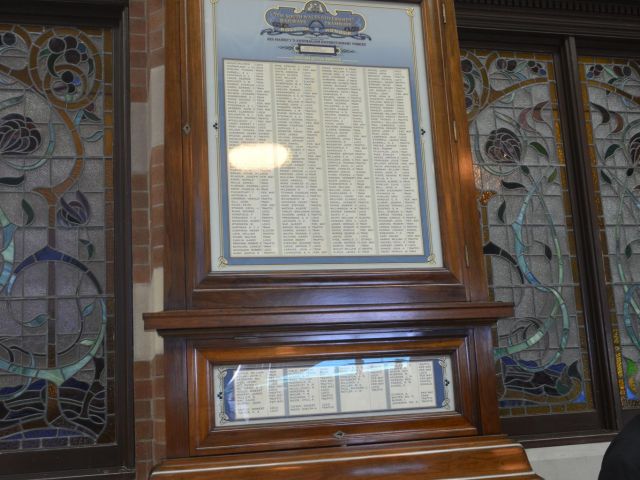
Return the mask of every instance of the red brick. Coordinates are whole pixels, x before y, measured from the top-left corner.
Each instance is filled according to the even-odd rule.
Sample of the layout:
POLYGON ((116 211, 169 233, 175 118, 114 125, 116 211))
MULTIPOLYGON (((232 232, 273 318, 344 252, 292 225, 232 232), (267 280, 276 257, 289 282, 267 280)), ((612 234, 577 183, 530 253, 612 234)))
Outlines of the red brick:
POLYGON ((132 224, 138 227, 143 227, 148 226, 149 222, 149 215, 147 209, 137 209, 132 211, 132 224))
POLYGON ((165 399, 163 398, 157 398, 153 400, 153 418, 156 419, 160 419, 164 420, 165 418, 165 399))
POLYGON ((133 265, 133 282, 139 284, 144 283, 146 284, 150 282, 151 277, 149 267, 145 265, 133 265))
POLYGON ((132 191, 148 191, 148 179, 147 175, 143 174, 134 174, 131 179, 132 191))
POLYGON ((155 185, 164 184, 164 164, 155 164, 157 165, 152 165, 150 173, 151 186, 155 185))
POLYGON ((151 419, 152 417, 151 413, 152 409, 152 405, 150 400, 135 400, 134 413, 136 420, 151 419))
POLYGON ((132 85, 147 85, 147 68, 131 68, 130 77, 130 81, 132 85))
POLYGON ((150 420, 137 420, 135 423, 135 435, 136 441, 144 440, 148 440, 153 438, 153 422, 150 420))
POLYGON ((136 442, 135 449, 135 453, 137 462, 146 461, 153 461, 153 454, 154 446, 152 441, 140 441, 136 442))
POLYGON ((151 244, 152 246, 163 245, 164 243, 164 228, 162 227, 153 227, 151 230, 151 244))
POLYGON ((162 246, 155 246, 152 248, 151 259, 151 263, 152 267, 159 267, 163 266, 164 260, 164 247, 162 246))
POLYGON ((164 145, 157 145, 153 147, 152 146, 150 155, 151 161, 151 166, 160 165, 164 165, 164 145))
POLYGON ((159 30, 155 31, 149 33, 148 38, 149 46, 149 50, 153 51, 154 50, 160 48, 164 46, 163 39, 163 30, 159 30))
POLYGON ((164 206, 164 184, 158 184, 151 186, 150 201, 151 206, 164 206))
POLYGON ((146 52, 147 48, 147 40, 146 35, 132 34, 130 37, 130 51, 139 51, 146 52))
POLYGON ((149 250, 147 246, 133 246, 133 265, 149 265, 149 250))
POLYGON ((153 448, 153 460, 156 464, 166 458, 166 445, 163 443, 155 443, 154 441, 153 448))
POLYGON ((165 65, 165 55, 164 48, 162 47, 151 50, 148 57, 148 64, 149 68, 165 65))
POLYGON ((152 397, 152 380, 138 380, 134 382, 134 388, 135 398, 140 400, 151 399, 152 397))
POLYGON ((148 31, 151 32, 162 30, 164 26, 164 11, 160 9, 153 12, 149 14, 148 19, 148 31))
POLYGON ((164 10, 164 1, 162 0, 149 0, 147 5, 148 7, 149 13, 153 13, 159 10, 164 10))
POLYGON ((149 245, 150 235, 148 227, 134 227, 132 230, 132 241, 133 245, 149 245))
POLYGON ((147 31, 147 23, 145 18, 130 18, 130 22, 129 24, 130 30, 130 34, 146 35, 147 31))
POLYGON ((147 54, 144 52, 131 52, 130 55, 130 61, 131 67, 146 68, 147 66, 147 54))
POLYGON ((164 224, 164 210, 163 206, 154 206, 151 210, 151 225, 155 227, 163 226, 164 224))
POLYGON ((147 192, 137 191, 132 192, 132 208, 141 208, 145 209, 149 207, 149 196, 147 192))
POLYGON ((153 394, 152 398, 155 398, 160 396, 164 397, 164 377, 154 377, 152 381, 153 387, 153 391, 152 389, 153 394))
POLYGON ((148 92, 146 86, 131 86, 130 89, 131 102, 146 102, 148 98, 148 92))
POLYGON ((130 18, 140 17, 144 18, 146 15, 145 0, 131 0, 129 5, 130 7, 129 14, 130 18))
POLYGON ((150 362, 144 361, 135 361, 134 364, 134 377, 136 380, 149 379, 151 375, 151 366, 150 362))
POLYGON ((147 480, 153 464, 150 460, 146 462, 136 462, 136 480, 147 480))
POLYGON ((166 425, 165 421, 154 421, 154 440, 157 442, 165 443, 166 439, 166 425))

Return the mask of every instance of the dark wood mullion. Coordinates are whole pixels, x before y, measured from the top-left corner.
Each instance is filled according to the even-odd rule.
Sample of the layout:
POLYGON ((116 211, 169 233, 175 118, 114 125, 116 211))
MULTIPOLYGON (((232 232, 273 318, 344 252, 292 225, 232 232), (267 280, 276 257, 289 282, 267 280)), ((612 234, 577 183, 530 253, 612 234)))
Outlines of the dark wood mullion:
POLYGON ((558 60, 559 72, 557 78, 560 113, 563 120, 563 132, 570 200, 571 200, 579 279, 582 287, 582 304, 588 343, 592 385, 595 406, 601 417, 601 428, 613 430, 621 426, 621 412, 619 392, 617 388, 615 360, 603 260, 603 250, 601 245, 590 159, 586 124, 575 37, 565 37, 558 60))
POLYGON ((118 133, 114 138, 114 195, 116 200, 114 206, 114 225, 116 229, 114 261, 115 303, 115 328, 116 334, 115 345, 116 353, 114 360, 116 365, 115 390, 116 436, 120 452, 121 463, 126 469, 135 470, 135 456, 133 374, 133 351, 134 347, 132 322, 133 314, 132 270, 131 179, 130 156, 131 144, 130 101, 129 88, 130 80, 129 57, 129 6, 122 9, 118 26, 113 29, 114 53, 113 74, 114 96, 114 131, 118 133))

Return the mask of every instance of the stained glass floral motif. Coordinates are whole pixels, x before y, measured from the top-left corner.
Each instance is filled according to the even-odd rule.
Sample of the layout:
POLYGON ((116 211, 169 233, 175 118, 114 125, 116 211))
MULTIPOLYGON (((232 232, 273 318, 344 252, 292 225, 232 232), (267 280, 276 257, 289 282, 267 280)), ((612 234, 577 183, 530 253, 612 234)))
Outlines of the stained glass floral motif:
POLYGON ((602 244, 605 257, 604 261, 606 281, 609 291, 609 304, 616 360, 619 389, 623 407, 640 407, 640 272, 640 132, 640 62, 631 60, 610 58, 582 57, 579 59, 594 185, 596 191, 597 209, 602 244))
POLYGON ((491 295, 495 300, 513 302, 516 306, 515 317, 502 320, 497 325, 495 356, 499 388, 499 403, 503 417, 580 411, 592 409, 592 395, 583 316, 577 274, 571 212, 566 184, 566 174, 553 63, 551 55, 474 50, 462 51, 461 62, 473 155, 484 250, 491 295))
POLYGON ((114 442, 113 399, 113 253, 112 126, 111 33, 106 30, 0 24, 0 451, 67 447, 114 442))

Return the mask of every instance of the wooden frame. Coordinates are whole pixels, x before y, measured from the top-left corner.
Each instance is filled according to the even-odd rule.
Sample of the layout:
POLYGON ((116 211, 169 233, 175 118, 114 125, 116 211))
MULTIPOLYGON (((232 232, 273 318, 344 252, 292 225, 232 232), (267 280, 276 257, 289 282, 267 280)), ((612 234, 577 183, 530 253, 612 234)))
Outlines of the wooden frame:
POLYGON ((156 329, 164 339, 167 425, 167 460, 155 469, 151 478, 274 478, 282 474, 280 460, 297 470, 296 478, 322 478, 328 467, 337 478, 349 478, 363 457, 388 479, 431 478, 436 474, 463 477, 485 471, 499 479, 507 470, 510 478, 538 478, 531 470, 523 450, 500 435, 490 329, 497 318, 510 315, 513 306, 487 302, 470 148, 466 130, 464 99, 458 93, 461 84, 453 0, 426 0, 411 2, 421 5, 435 161, 444 268, 428 270, 389 270, 375 269, 211 274, 208 167, 203 38, 203 0, 169 0, 166 5, 166 55, 179 60, 166 65, 165 173, 166 177, 165 312, 145 315, 145 329, 156 329), (453 358, 457 400, 455 412, 332 419, 257 425, 247 428, 217 427, 212 420, 211 365, 245 361, 278 362, 286 359, 341 358, 378 352, 447 353, 453 358), (459 462, 459 453, 478 449, 479 453, 459 462), (404 456, 411 457, 413 473, 404 472, 404 456), (309 458, 323 458, 317 468, 309 458), (400 451, 400 457, 389 462, 400 451))
MULTIPOLYGON (((470 403, 460 403, 463 415, 478 435, 494 435, 500 433, 495 396, 495 375, 493 369, 485 366, 492 365, 491 326, 496 318, 508 316, 513 308, 506 304, 464 302, 455 304, 427 304, 402 306, 336 307, 313 308, 246 309, 230 313, 225 309, 189 311, 170 311, 145 315, 145 328, 157 330, 165 340, 165 378, 170 379, 171 388, 166 388, 167 434, 167 454, 169 458, 187 457, 197 452, 198 443, 209 436, 209 417, 197 405, 203 406, 207 402, 195 392, 207 395, 206 378, 198 368, 206 368, 208 356, 214 357, 216 348, 233 346, 251 352, 259 348, 271 348, 276 361, 285 349, 273 348, 280 345, 322 344, 328 353, 349 341, 382 345, 386 342, 404 341, 406 350, 412 342, 442 342, 449 338, 464 340, 464 356, 468 357, 468 365, 460 364, 458 374, 463 383, 469 382, 470 392, 462 398, 471 398, 470 403)), ((414 420, 414 427, 422 424, 421 420, 414 420)))
POLYGON ((115 393, 115 439, 114 443, 83 448, 28 450, 15 453, 2 453, 2 459, 6 468, 0 474, 1 479, 14 480, 24 478, 73 478, 90 476, 100 480, 135 478, 135 448, 133 402, 133 365, 132 294, 130 200, 130 176, 129 55, 128 0, 30 0, 23 2, 5 2, 0 5, 0 14, 5 23, 18 22, 49 25, 92 26, 111 28, 113 33, 114 116, 113 127, 115 133, 113 145, 114 166, 113 170, 115 243, 114 248, 114 294, 115 298, 113 331, 117 333, 111 341, 116 352, 114 365, 109 368, 113 370, 115 393))
POLYGON ((477 431, 472 422, 476 416, 473 410, 471 374, 469 370, 470 339, 462 332, 454 332, 461 336, 418 340, 414 337, 402 338, 408 332, 397 332, 397 339, 375 339, 375 335, 366 335, 372 338, 366 342, 343 341, 339 342, 318 339, 313 336, 309 338, 282 337, 268 339, 273 345, 248 345, 244 342, 229 340, 210 341, 196 340, 190 342, 188 348, 194 351, 188 362, 189 376, 190 428, 199 434, 190 437, 190 455, 210 455, 248 451, 257 451, 341 445, 355 445, 361 443, 422 439, 440 436, 445 428, 449 437, 476 435, 477 431), (363 356, 398 355, 418 355, 441 354, 451 355, 456 403, 456 412, 386 416, 380 417, 323 420, 298 423, 293 430, 290 424, 262 425, 242 429, 215 427, 212 409, 213 393, 210 385, 212 370, 217 363, 250 363, 262 359, 284 361, 303 359, 325 360, 363 356), (264 438, 272 438, 268 443, 264 438))
MULTIPOLYGON (((453 304, 431 304, 392 306, 255 309, 244 309, 230 313, 225 309, 163 312, 145 315, 146 327, 158 330, 165 340, 165 374, 171 385, 166 392, 167 426, 167 455, 169 459, 155 469, 151 477, 155 479, 172 478, 254 478, 277 473, 270 470, 269 462, 290 461, 294 465, 308 456, 319 458, 325 455, 342 478, 346 478, 357 455, 371 454, 370 462, 387 462, 388 479, 407 478, 399 462, 390 462, 385 455, 397 448, 406 449, 424 479, 425 472, 446 471, 452 477, 488 469, 490 473, 510 472, 511 478, 539 478, 531 471, 523 450, 500 435, 495 396, 495 377, 492 367, 491 327, 496 318, 509 315, 512 307, 506 304, 461 302, 453 304), (382 354, 391 352, 417 354, 424 353, 451 354, 456 382, 456 407, 454 412, 339 419, 298 423, 271 424, 239 429, 213 426, 211 414, 210 368, 215 362, 272 361, 382 354), (458 448, 493 452, 490 460, 474 456, 463 461, 450 460, 459 456, 458 448), (450 461, 441 465, 434 457, 421 458, 422 450, 435 447, 450 461), (255 460, 257 465, 254 473, 234 470, 255 460), (508 450, 511 456, 494 463, 508 450)), ((304 475, 315 468, 304 464, 304 475)))
POLYGON ((167 84, 173 86, 166 96, 166 120, 165 125, 166 153, 165 174, 171 181, 166 184, 166 222, 165 302, 167 308, 231 308, 235 306, 324 305, 403 303, 431 301, 461 301, 486 299, 486 290, 473 191, 473 175, 467 137, 456 133, 466 130, 463 99, 453 93, 461 81, 453 53, 457 51, 457 38, 451 1, 423 0, 422 7, 433 132, 444 268, 431 270, 377 270, 268 273, 210 273, 211 255, 210 246, 208 166, 205 99, 202 6, 200 1, 173 0, 167 3, 167 57, 180 59, 166 66, 167 84))
POLYGON ((590 366, 594 388, 595 411, 580 413, 502 419, 502 426, 507 433, 515 435, 528 447, 591 442, 610 440, 623 424, 638 413, 637 409, 623 410, 620 405, 613 348, 608 292, 605 284, 602 251, 595 202, 580 79, 577 69, 577 58, 580 53, 593 53, 600 56, 615 55, 638 55, 638 49, 634 47, 639 37, 640 11, 636 2, 618 1, 614 2, 550 0, 534 8, 526 0, 514 1, 508 8, 493 0, 456 0, 458 25, 461 44, 471 47, 519 49, 544 51, 553 54, 558 67, 559 107, 564 130, 567 173, 570 185, 569 192, 575 229, 577 255, 588 341, 590 366))

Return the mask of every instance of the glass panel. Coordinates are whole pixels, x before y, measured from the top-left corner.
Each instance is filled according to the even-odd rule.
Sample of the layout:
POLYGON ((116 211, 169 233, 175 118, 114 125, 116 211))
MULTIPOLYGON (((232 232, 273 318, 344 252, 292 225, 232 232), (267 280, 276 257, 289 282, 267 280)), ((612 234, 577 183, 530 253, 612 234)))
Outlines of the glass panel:
POLYGON ((593 408, 585 329, 578 282, 572 222, 566 180, 566 170, 559 117, 553 60, 550 55, 501 51, 465 50, 461 61, 474 164, 483 242, 490 292, 494 300, 512 302, 516 305, 515 317, 498 321, 495 354, 502 417, 583 411, 593 408))
POLYGON ((455 409, 450 356, 395 357, 325 360, 318 362, 288 362, 257 364, 238 364, 214 366, 211 371, 213 388, 215 392, 214 401, 215 422, 216 426, 247 426, 326 419, 385 416, 407 414, 449 412, 455 409))
POLYGON ((623 407, 640 407, 640 329, 638 323, 640 312, 640 233, 639 229, 640 223, 640 172, 637 167, 640 162, 640 66, 637 61, 612 58, 579 57, 591 160, 601 238, 605 259, 604 264, 609 297, 619 389, 623 407))
POLYGON ((0 245, 0 451, 101 444, 114 442, 113 395, 113 289, 112 82, 112 40, 109 30, 13 25, 0 25, 0 245))

